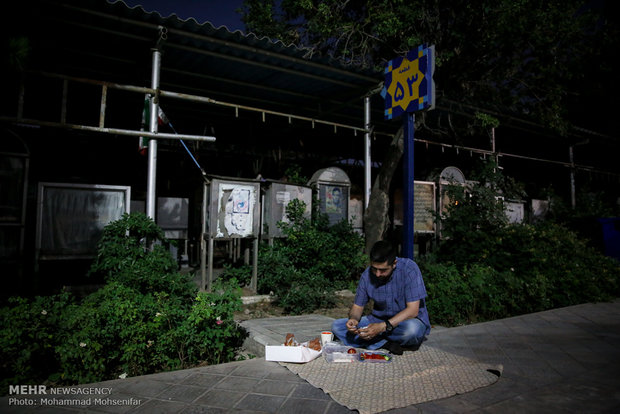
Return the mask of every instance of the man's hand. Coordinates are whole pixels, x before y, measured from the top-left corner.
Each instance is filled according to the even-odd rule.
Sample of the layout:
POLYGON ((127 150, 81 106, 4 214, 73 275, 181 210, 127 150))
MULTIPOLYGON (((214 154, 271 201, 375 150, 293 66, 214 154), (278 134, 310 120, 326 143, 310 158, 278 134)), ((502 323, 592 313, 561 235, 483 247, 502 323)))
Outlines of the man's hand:
POLYGON ((357 332, 361 339, 366 340, 370 340, 385 331, 385 322, 380 322, 378 323, 371 323, 366 327, 358 330, 357 332))
POLYGON ((352 333, 357 334, 358 330, 358 325, 359 321, 351 318, 346 323, 347 330, 352 333))
POLYGON ((358 325, 363 313, 363 307, 353 304, 349 312, 349 318, 346 324, 347 330, 352 333, 357 334, 358 325))

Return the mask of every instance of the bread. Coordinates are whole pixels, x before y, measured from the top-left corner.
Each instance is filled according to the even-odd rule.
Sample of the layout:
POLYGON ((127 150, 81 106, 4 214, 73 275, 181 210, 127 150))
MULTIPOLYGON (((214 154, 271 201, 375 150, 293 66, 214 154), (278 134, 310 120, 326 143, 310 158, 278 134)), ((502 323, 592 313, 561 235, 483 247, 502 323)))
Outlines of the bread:
POLYGON ((308 346, 309 348, 317 351, 321 351, 321 344, 319 339, 318 337, 308 342, 308 346))
POLYGON ((298 346, 302 345, 306 346, 311 349, 318 351, 321 351, 321 345, 320 340, 318 337, 308 342, 309 343, 299 344, 295 339, 294 334, 290 333, 287 333, 286 338, 285 336, 284 346, 298 346))
POLYGON ((298 345, 294 338, 294 334, 290 333, 287 333, 284 343, 285 346, 296 346, 298 345))

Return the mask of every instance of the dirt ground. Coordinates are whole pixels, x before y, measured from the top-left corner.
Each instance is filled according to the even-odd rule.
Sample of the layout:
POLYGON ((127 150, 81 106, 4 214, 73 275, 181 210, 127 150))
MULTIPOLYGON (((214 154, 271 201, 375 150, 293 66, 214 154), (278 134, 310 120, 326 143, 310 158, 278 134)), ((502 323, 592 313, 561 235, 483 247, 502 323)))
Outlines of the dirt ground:
MULTIPOLYGON (((282 308, 269 301, 263 301, 256 303, 243 305, 243 309, 239 312, 235 313, 235 320, 242 321, 251 319, 268 318, 289 315, 284 313, 282 308)), ((337 296, 336 305, 333 307, 318 309, 311 313, 336 318, 341 318, 346 317, 353 302, 353 295, 351 292, 341 291, 337 296)), ((244 291, 244 295, 251 296, 244 291)))

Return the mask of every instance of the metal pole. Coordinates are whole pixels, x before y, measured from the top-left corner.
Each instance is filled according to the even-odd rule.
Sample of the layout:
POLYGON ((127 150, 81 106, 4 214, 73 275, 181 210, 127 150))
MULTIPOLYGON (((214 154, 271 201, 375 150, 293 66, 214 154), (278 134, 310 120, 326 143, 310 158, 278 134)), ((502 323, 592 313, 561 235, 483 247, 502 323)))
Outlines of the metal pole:
POLYGON ((414 125, 415 117, 414 113, 405 113, 403 123, 404 132, 403 175, 403 244, 402 251, 403 257, 407 258, 414 259, 414 125))
POLYGON ((252 273, 250 286, 251 290, 255 293, 257 293, 257 276, 258 256, 259 244, 259 240, 260 239, 256 238, 253 241, 253 254, 252 273))
POLYGON ((576 200, 575 179, 574 156, 574 146, 572 145, 570 146, 569 147, 569 159, 571 167, 570 168, 570 179, 571 201, 571 205, 572 209, 576 209, 576 200))
POLYGON ((366 96, 364 99, 364 128, 366 131, 364 135, 364 199, 364 210, 368 207, 371 191, 371 179, 372 181, 371 172, 371 142, 370 125, 371 119, 370 100, 370 96, 366 96))
MULTIPOLYGON (((157 152, 157 140, 153 138, 149 140, 148 155, 147 195, 146 206, 146 212, 147 216, 155 220, 156 192, 157 152)), ((151 87, 155 90, 159 90, 161 58, 161 52, 157 49, 153 49, 152 64, 152 80, 151 87)), ((157 133, 158 127, 159 97, 159 95, 151 96, 150 109, 150 124, 149 131, 152 133, 157 133)))
POLYGON ((201 216, 201 225, 202 225, 200 237, 200 261, 201 283, 200 290, 204 292, 207 283, 206 266, 207 249, 206 242, 205 238, 207 234, 207 192, 209 188, 205 182, 203 185, 203 194, 201 216))
POLYGON ((495 165, 494 172, 497 167, 499 167, 499 157, 496 151, 496 145, 495 128, 493 128, 491 129, 492 137, 492 151, 494 158, 495 165))
POLYGON ((212 289, 213 279, 213 272, 214 250, 214 239, 210 234, 208 237, 208 255, 207 264, 208 268, 207 277, 207 284, 206 288, 209 293, 212 289))

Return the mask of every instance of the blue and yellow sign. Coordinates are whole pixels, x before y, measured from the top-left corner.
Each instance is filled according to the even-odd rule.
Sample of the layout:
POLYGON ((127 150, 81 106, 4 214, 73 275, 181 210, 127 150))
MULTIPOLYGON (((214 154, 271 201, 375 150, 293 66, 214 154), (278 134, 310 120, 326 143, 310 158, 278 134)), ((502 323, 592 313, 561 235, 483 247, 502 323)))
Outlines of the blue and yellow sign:
POLYGON ((381 93, 385 100, 385 119, 391 119, 397 117, 406 112, 412 112, 427 109, 433 109, 435 97, 433 77, 434 67, 434 46, 421 45, 415 50, 409 51, 406 56, 390 60, 386 65, 384 87, 381 93))

